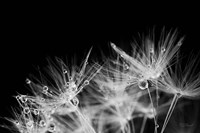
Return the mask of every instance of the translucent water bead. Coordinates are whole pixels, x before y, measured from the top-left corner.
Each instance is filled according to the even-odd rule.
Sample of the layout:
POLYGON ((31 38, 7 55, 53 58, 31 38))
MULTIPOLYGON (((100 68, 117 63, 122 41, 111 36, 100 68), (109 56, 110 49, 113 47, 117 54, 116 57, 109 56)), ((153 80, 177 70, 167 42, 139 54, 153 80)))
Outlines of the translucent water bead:
POLYGON ((146 80, 142 80, 138 82, 138 87, 142 90, 144 90, 148 88, 148 81, 146 80))

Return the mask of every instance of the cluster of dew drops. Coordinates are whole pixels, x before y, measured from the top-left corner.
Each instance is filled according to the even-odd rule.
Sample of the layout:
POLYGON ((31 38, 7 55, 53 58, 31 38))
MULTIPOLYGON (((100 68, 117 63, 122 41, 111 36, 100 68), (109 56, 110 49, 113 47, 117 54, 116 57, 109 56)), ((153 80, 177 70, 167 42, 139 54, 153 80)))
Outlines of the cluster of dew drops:
MULTIPOLYGON (((18 102, 20 106, 19 110, 14 111, 16 119, 7 119, 10 121, 14 124, 15 128, 22 133, 37 133, 35 132, 42 133, 59 131, 59 128, 56 128, 56 125, 51 116, 55 111, 59 109, 59 106, 66 105, 64 106, 68 109, 75 110, 80 102, 76 96, 78 87, 74 81, 69 77, 69 82, 65 82, 65 84, 62 89, 56 90, 56 91, 51 89, 46 85, 35 84, 28 78, 25 80, 26 84, 30 86, 30 88, 35 89, 39 89, 35 91, 40 91, 39 93, 34 91, 35 92, 35 96, 31 96, 25 95, 20 94, 16 96, 15 97, 18 102), (18 113, 18 111, 21 111, 21 114, 18 113)), ((85 80, 81 87, 83 88, 85 86, 89 84, 89 80, 85 80)), ((67 70, 63 69, 63 75, 67 75, 67 70)))
MULTIPOLYGON (((70 73, 67 69, 61 68, 61 72, 54 75, 58 76, 55 82, 56 86, 47 86, 49 85, 35 83, 31 80, 27 78, 25 83, 32 89, 34 96, 24 95, 20 94, 15 97, 20 105, 19 110, 14 111, 16 119, 7 119, 12 122, 17 129, 22 133, 45 133, 49 132, 52 133, 56 132, 57 133, 61 133, 62 131, 59 124, 55 121, 53 117, 52 117, 55 113, 63 116, 72 112, 77 112, 80 116, 82 112, 79 112, 79 101, 78 94, 82 91, 84 87, 89 85, 93 77, 101 70, 102 66, 97 63, 92 66, 90 70, 86 70, 89 53, 79 72, 77 69, 70 73)), ((159 77, 161 73, 154 73, 146 72, 146 77, 142 77, 141 80, 137 81, 139 89, 143 91, 148 91, 149 96, 153 112, 151 112, 154 117, 154 120, 155 128, 159 128, 158 124, 155 117, 154 107, 152 97, 150 93, 149 86, 149 82, 148 78, 150 77, 153 79, 159 77)), ((154 63, 156 62, 153 56, 155 51, 154 49, 150 49, 149 53, 151 54, 150 60, 151 60, 149 65, 147 67, 149 71, 155 65, 154 63)), ((126 53, 117 49, 115 45, 111 43, 111 45, 118 54, 123 58, 128 55, 126 53)), ((124 71, 129 71, 130 67, 129 64, 123 62, 123 67, 124 71)), ((165 53, 167 48, 161 46, 161 55, 165 53)), ((129 86, 132 84, 131 77, 129 78, 126 85, 129 86)), ((177 99, 181 97, 183 94, 177 93, 177 99)), ((96 133, 91 128, 87 132, 96 133)), ((181 46, 183 42, 179 41, 177 46, 181 46)), ((81 119, 84 119, 85 122, 87 120, 81 116, 81 119)), ((169 117, 166 119, 169 119, 171 114, 169 112, 169 117)), ((52 72, 58 72, 57 70, 52 72)))

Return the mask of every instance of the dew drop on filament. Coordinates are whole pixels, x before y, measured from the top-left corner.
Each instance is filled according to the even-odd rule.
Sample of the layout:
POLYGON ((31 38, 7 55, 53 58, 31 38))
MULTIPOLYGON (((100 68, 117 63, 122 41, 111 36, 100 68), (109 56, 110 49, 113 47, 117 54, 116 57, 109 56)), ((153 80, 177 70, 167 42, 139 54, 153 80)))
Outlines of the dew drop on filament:
POLYGON ((25 82, 27 83, 25 84, 30 84, 31 82, 31 80, 27 78, 25 82))
POLYGON ((47 86, 43 86, 43 91, 48 91, 48 87, 47 86))
POLYGON ((46 126, 46 122, 44 120, 40 120, 39 124, 41 127, 45 127, 46 126))
POLYGON ((117 46, 113 43, 111 43, 111 46, 114 50, 116 47, 117 46))
POLYGON ((24 113, 27 114, 31 111, 30 110, 28 107, 25 107, 23 110, 24 113))
POLYGON ((20 124, 19 121, 15 120, 16 121, 11 121, 17 126, 21 125, 20 124))
POLYGON ((36 116, 37 115, 39 114, 39 110, 38 109, 34 109, 33 112, 36 116))
POLYGON ((72 100, 72 104, 75 106, 78 106, 79 102, 78 98, 76 97, 75 96, 72 100))
POLYGON ((148 84, 147 80, 143 80, 138 82, 138 87, 142 90, 144 90, 148 88, 148 84))
POLYGON ((154 54, 154 49, 152 48, 148 49, 150 50, 150 54, 154 54))
POLYGON ((63 73, 65 74, 69 72, 65 69, 63 69, 63 73))
POLYGON ((161 53, 164 53, 166 50, 163 46, 161 49, 161 53))
POLYGON ((84 85, 89 85, 89 81, 87 80, 85 80, 84 83, 84 85))
POLYGON ((48 127, 48 131, 53 132, 56 130, 56 127, 54 123, 51 123, 48 127))
POLYGON ((181 38, 177 44, 177 46, 180 46, 178 47, 182 46, 183 38, 181 38))

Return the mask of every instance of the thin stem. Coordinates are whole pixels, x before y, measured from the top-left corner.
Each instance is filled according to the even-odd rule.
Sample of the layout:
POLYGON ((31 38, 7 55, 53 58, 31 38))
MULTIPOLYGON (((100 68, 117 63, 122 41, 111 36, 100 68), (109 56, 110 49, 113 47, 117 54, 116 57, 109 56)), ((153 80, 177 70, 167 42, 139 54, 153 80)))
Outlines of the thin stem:
MULTIPOLYGON (((157 111, 159 104, 158 106, 159 96, 157 81, 156 80, 156 109, 157 111)), ((156 119, 157 121, 157 116, 156 119)))
POLYGON ((134 131, 131 133, 136 133, 135 130, 134 120, 132 118, 130 125, 131 123, 131 129, 134 131))
POLYGON ((142 125, 141 128, 140 133, 144 133, 144 129, 146 124, 147 116, 145 115, 143 119, 142 125))
MULTIPOLYGON (((159 96, 158 83, 156 79, 156 109, 155 107, 156 111, 157 112, 159 105, 159 100, 160 96, 159 96)), ((158 120, 157 115, 155 117, 157 123, 158 120)), ((155 128, 158 129, 156 128, 160 128, 159 127, 158 123, 155 128)))
POLYGON ((87 122, 89 121, 85 119, 85 118, 78 109, 76 110, 82 119, 84 120, 84 124, 88 124, 87 125, 91 131, 91 133, 96 133, 96 132, 92 126, 87 122))
POLYGON ((166 117, 162 128, 161 133, 163 133, 166 127, 173 112, 178 100, 180 97, 180 95, 176 93, 174 96, 169 109, 166 117))
POLYGON ((149 88, 147 88, 147 89, 149 96, 151 104, 153 111, 154 116, 153 114, 154 119, 155 127, 154 133, 157 133, 158 124, 157 123, 156 116, 155 118, 156 115, 154 107, 152 98, 150 92, 149 88))

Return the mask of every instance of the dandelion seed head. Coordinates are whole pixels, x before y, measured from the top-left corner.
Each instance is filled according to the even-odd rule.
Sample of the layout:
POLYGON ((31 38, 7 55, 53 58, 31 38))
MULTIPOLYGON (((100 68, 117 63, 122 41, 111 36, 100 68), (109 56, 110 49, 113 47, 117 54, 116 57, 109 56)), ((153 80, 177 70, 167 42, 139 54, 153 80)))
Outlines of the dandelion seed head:
MULTIPOLYGON (((155 131, 159 127, 160 121, 156 119, 159 118, 161 113, 165 113, 170 103, 175 103, 182 97, 193 99, 199 98, 200 94, 200 74, 192 70, 196 68, 196 60, 192 61, 188 66, 183 69, 177 65, 179 63, 178 54, 180 48, 183 42, 183 38, 177 41, 177 33, 170 32, 166 34, 163 32, 158 40, 153 37, 149 36, 142 40, 132 44, 131 55, 129 54, 113 43, 109 44, 117 54, 117 59, 109 58, 101 65, 97 63, 90 63, 89 59, 91 48, 83 61, 79 65, 75 63, 65 63, 60 58, 56 58, 56 62, 48 60, 47 74, 40 72, 40 78, 30 77, 25 81, 29 86, 34 96, 20 94, 15 97, 19 104, 19 113, 14 112, 15 119, 9 119, 20 133, 44 133, 49 132, 60 133, 64 132, 75 133, 107 133, 111 132, 120 133, 125 133, 138 132, 144 133, 147 124, 153 120, 147 121, 147 119, 153 119, 155 131), (174 95, 175 98, 172 101, 169 97, 169 93, 174 95)), ((169 120, 176 104, 171 104, 166 117, 169 120)), ((167 125, 165 120, 164 124, 160 125, 167 125)), ((162 127, 162 133, 164 128, 162 127)))
POLYGON ((189 63, 184 67, 181 67, 179 63, 176 64, 175 69, 168 69, 168 70, 164 72, 163 78, 164 80, 162 81, 163 85, 163 87, 160 87, 161 89, 162 90, 168 93, 170 93, 180 95, 189 98, 198 98, 200 95, 200 82, 199 78, 200 76, 199 72, 195 73, 196 65, 198 64, 195 64, 196 60, 196 59, 192 58, 194 59, 189 61, 191 62, 189 63))

